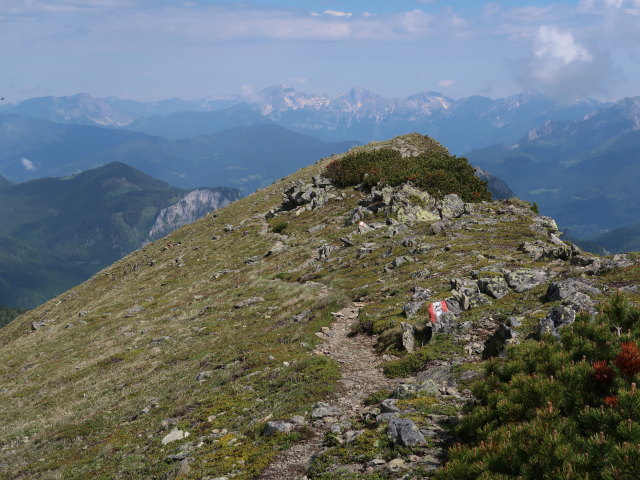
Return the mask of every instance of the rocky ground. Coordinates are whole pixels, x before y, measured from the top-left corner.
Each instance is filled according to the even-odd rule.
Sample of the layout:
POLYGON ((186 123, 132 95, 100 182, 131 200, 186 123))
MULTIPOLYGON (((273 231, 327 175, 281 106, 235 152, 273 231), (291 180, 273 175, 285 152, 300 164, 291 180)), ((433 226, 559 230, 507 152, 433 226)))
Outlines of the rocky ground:
MULTIPOLYGON (((503 353, 510 344, 559 332, 583 310, 595 315, 605 297, 616 292, 640 302, 640 256, 595 257, 563 241, 553 220, 537 214, 522 200, 466 203, 454 194, 437 199, 408 182, 395 187, 337 188, 323 174, 329 158, 146 246, 79 286, 0 329, 0 474, 16 479, 142 478, 150 480, 345 479, 382 480, 428 478, 444 461, 465 403, 471 401, 470 384, 483 375, 483 360, 503 353), (431 323, 429 309, 436 301, 448 310, 431 323)), ((409 155, 425 147, 420 136, 406 136, 397 143, 409 155)))

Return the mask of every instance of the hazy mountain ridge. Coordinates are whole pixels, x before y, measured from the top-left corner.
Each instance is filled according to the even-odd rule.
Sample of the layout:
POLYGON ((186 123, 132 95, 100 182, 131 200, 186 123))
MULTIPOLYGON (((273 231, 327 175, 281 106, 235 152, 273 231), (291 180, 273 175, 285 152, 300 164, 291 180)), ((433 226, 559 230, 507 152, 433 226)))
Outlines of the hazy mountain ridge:
POLYGON ((574 235, 584 238, 612 228, 633 224, 637 219, 637 212, 640 207, 640 194, 636 186, 640 173, 640 165, 634 161, 640 148, 639 98, 627 98, 582 119, 568 122, 551 122, 531 131, 514 144, 499 145, 467 153, 471 162, 487 169, 507 182, 519 197, 538 203, 543 211, 555 217, 563 227, 570 228, 574 235))
MULTIPOLYGON (((125 163, 176 186, 191 188, 210 186, 228 186, 238 188, 247 193, 264 186, 317 158, 346 150, 358 142, 327 142, 291 131, 270 122, 246 127, 238 127, 184 140, 174 141, 137 132, 91 126, 67 125, 36 119, 10 115, 0 117, 0 172, 15 182, 50 176, 58 177, 98 167, 113 161, 125 163)), ((219 128, 224 127, 224 115, 216 120, 219 128)))
MULTIPOLYGON (((357 140, 363 142, 380 140, 411 131, 417 131, 439 136, 455 154, 497 143, 514 141, 525 132, 538 126, 548 120, 574 120, 605 106, 593 100, 577 98, 561 103, 545 96, 528 92, 500 99, 476 96, 454 100, 438 92, 426 91, 403 98, 385 98, 363 88, 354 88, 346 92, 334 95, 304 93, 284 85, 277 85, 249 95, 215 96, 203 99, 186 101, 177 99, 146 103, 114 99, 92 99, 86 95, 70 97, 30 99, 4 111, 28 112, 32 117, 70 121, 75 118, 81 123, 89 122, 93 117, 95 124, 126 127, 177 138, 187 138, 206 133, 207 115, 185 115, 184 112, 210 113, 245 103, 266 119, 254 119, 250 121, 274 121, 288 128, 329 141, 357 140), (68 105, 67 110, 61 110, 57 104, 68 105)), ((245 126, 247 121, 245 113, 238 118, 228 114, 229 127, 245 126)))
MULTIPOLYGON (((97 271, 139 247, 146 241, 161 212, 188 196, 190 192, 174 187, 121 163, 112 162, 101 167, 68 177, 39 179, 0 189, 0 221, 3 226, 3 241, 0 250, 0 305, 31 307, 84 280, 97 271)), ((170 221, 161 224, 166 233, 238 198, 239 191, 228 188, 199 190, 197 195, 202 201, 193 209, 186 208, 175 212, 170 221)))

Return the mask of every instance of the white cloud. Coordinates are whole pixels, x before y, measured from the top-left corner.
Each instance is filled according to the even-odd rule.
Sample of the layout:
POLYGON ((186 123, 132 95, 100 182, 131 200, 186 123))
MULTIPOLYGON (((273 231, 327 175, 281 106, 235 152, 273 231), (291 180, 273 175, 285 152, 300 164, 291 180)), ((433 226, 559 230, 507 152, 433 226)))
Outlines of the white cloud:
POLYGON ((454 85, 455 85, 456 81, 455 80, 447 79, 446 80, 442 80, 438 82, 438 85, 441 87, 450 87, 454 85))
POLYGON ((545 25, 540 27, 535 41, 533 51, 534 55, 540 58, 552 60, 558 60, 565 65, 577 61, 588 62, 592 61, 592 57, 586 49, 575 41, 572 33, 560 31, 554 27, 545 25))
POLYGON ((25 157, 22 157, 20 160, 22 165, 25 169, 26 170, 30 172, 36 171, 37 169, 35 165, 32 161, 25 157))
POLYGON ((327 15, 338 17, 352 17, 353 15, 352 13, 348 12, 332 10, 325 10, 323 13, 327 15))
POLYGON ((529 57, 517 66, 516 75, 521 84, 525 87, 540 91, 550 95, 567 97, 606 92, 611 84, 615 69, 612 66, 608 53, 593 46, 589 48, 577 40, 572 32, 548 25, 542 25, 538 29, 533 40, 529 57))

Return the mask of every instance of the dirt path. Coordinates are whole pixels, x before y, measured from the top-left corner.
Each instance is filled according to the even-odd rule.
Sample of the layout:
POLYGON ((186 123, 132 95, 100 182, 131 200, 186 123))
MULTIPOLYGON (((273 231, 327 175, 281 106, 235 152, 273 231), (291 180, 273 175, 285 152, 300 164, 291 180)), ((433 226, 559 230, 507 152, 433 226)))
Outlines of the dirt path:
MULTIPOLYGON (((393 386, 393 382, 384 376, 380 367, 380 358, 374 352, 375 338, 363 335, 348 337, 352 325, 357 319, 363 303, 354 303, 333 314, 335 318, 331 328, 320 334, 326 341, 317 348, 316 354, 328 355, 339 363, 342 375, 340 390, 326 402, 338 408, 349 418, 356 418, 364 400, 370 393, 393 386)), ((322 450, 322 441, 324 433, 328 430, 329 424, 321 427, 312 427, 312 432, 310 436, 283 453, 257 478, 261 480, 297 480, 305 478, 305 471, 313 455, 322 450)))

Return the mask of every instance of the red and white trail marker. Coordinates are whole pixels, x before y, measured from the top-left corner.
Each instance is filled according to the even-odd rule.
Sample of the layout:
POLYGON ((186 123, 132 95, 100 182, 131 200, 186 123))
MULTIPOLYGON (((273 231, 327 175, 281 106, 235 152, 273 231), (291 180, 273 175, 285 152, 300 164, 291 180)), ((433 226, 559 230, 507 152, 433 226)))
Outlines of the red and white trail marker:
POLYGON ((439 320, 443 313, 449 311, 447 305, 445 301, 438 301, 430 304, 428 310, 430 317, 430 321, 435 324, 439 320))

